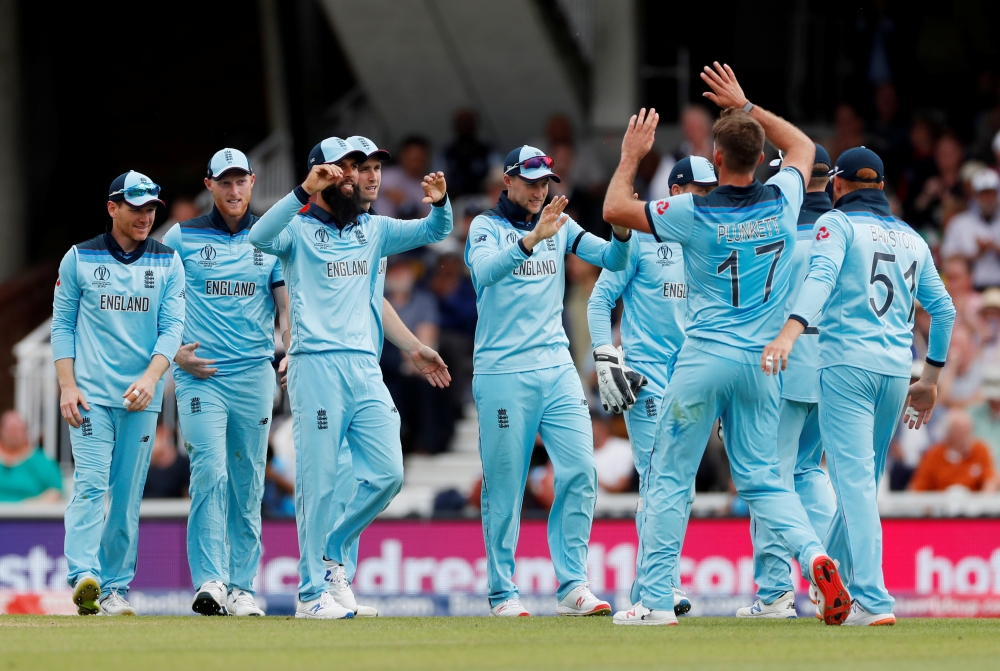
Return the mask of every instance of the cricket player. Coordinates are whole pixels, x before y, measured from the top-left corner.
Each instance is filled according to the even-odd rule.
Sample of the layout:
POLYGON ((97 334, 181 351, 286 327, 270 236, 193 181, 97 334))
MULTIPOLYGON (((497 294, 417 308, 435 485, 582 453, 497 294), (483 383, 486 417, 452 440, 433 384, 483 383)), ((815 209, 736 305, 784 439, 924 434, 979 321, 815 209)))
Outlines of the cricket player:
POLYGON ((179 256, 172 249, 147 238, 154 221, 160 188, 144 175, 131 170, 112 181, 106 206, 112 222, 103 234, 71 247, 62 259, 54 295, 51 342, 61 393, 60 412, 69 425, 75 465, 73 495, 65 514, 65 553, 69 567, 68 578, 79 615, 135 615, 126 598, 137 558, 139 510, 162 399, 162 377, 180 346, 184 320, 184 270, 179 256))
MULTIPOLYGON (((443 388, 449 386, 451 378, 447 366, 436 351, 425 345, 407 328, 384 295, 384 285, 386 261, 383 257, 379 262, 376 281, 371 301, 372 330, 377 361, 381 356, 384 337, 409 355, 415 366, 423 373, 430 384, 443 388)), ((362 136, 346 137, 348 145, 368 156, 358 167, 359 176, 358 185, 363 209, 371 215, 376 215, 372 206, 379 196, 382 161, 390 158, 389 152, 379 148, 369 139, 362 136)), ((329 509, 328 529, 340 518, 357 490, 350 447, 345 437, 339 456, 336 486, 330 494, 332 498, 329 506, 321 505, 320 510, 329 509)), ((357 566, 359 540, 354 541, 342 565, 337 565, 326 579, 336 600, 353 582, 357 566)), ((357 605, 356 617, 377 617, 377 610, 369 606, 357 605)), ((280 372, 284 373, 287 366, 287 358, 282 361, 280 372)))
POLYGON ((272 366, 276 310, 282 333, 287 329, 287 295, 278 260, 251 246, 247 236, 259 218, 248 212, 255 176, 246 155, 237 149, 225 148, 212 155, 204 182, 215 200, 211 213, 172 226, 162 241, 178 252, 185 268, 186 319, 184 341, 176 356, 174 373, 180 428, 190 457, 191 473, 187 545, 190 570, 196 594, 191 609, 203 615, 264 616, 254 599, 253 583, 261 555, 261 508, 267 447, 275 388, 275 374, 272 366))
MULTIPOLYGON (((685 338, 684 329, 688 290, 685 278, 683 250, 678 243, 659 243, 650 233, 636 233, 628 267, 622 272, 602 271, 588 302, 588 318, 595 358, 598 363, 598 383, 605 408, 624 412, 635 464, 640 478, 640 501, 636 513, 636 527, 641 540, 644 513, 642 504, 660 403, 678 352, 685 338), (610 365, 611 359, 620 360, 648 380, 628 407, 612 375, 601 375, 601 367, 610 365), (621 351, 612 346, 611 314, 620 296, 624 302, 621 323, 621 351)), ((679 160, 670 171, 668 183, 672 196, 688 193, 705 197, 718 183, 712 163, 701 157, 691 156, 679 160)), ((679 562, 674 581, 674 612, 679 615, 689 612, 692 604, 680 588, 679 562)), ((643 574, 643 548, 640 541, 636 558, 636 576, 643 574)), ((632 586, 631 603, 642 602, 637 579, 632 586)), ((687 509, 688 517, 694 492, 692 487, 687 509)))
POLYGON ((288 384, 296 449, 296 514, 301 552, 299 598, 295 617, 325 619, 353 617, 358 607, 350 588, 330 583, 339 576, 350 549, 363 531, 397 494, 403 481, 399 417, 378 368, 371 302, 381 258, 446 238, 452 227, 452 214, 443 173, 428 174, 423 183, 425 201, 433 205, 430 216, 411 223, 366 213, 362 209, 357 166, 368 158, 339 138, 328 138, 315 147, 309 157, 310 174, 304 183, 270 209, 250 233, 251 244, 279 258, 289 290, 292 328, 289 351, 288 384), (338 481, 338 456, 345 437, 351 449, 357 490, 340 519, 330 527, 326 505, 338 481))
MULTIPOLYGON (((825 540, 837 505, 828 476, 821 466, 823 452, 819 429, 819 411, 818 330, 814 327, 807 330, 791 356, 790 366, 782 375, 782 382, 777 444, 781 478, 797 493, 818 537, 825 540)), ((754 546, 754 574, 758 598, 751 606, 738 609, 737 618, 796 618, 794 589, 790 579, 790 555, 774 533, 751 517, 751 530, 754 546)), ((792 307, 808 271, 814 222, 833 207, 826 192, 831 164, 829 153, 820 145, 815 143, 815 159, 799 215, 790 278, 791 287, 786 304, 786 314, 790 314, 792 307)), ((771 164, 780 167, 780 158, 771 164)))
POLYGON ((720 416, 735 487, 760 523, 770 527, 799 560, 805 576, 819 587, 820 609, 827 624, 840 625, 850 609, 850 599, 836 568, 813 529, 798 497, 781 479, 776 448, 780 382, 757 371, 761 351, 779 330, 784 316, 798 216, 804 194, 803 176, 814 164, 814 145, 799 129, 748 101, 730 68, 716 64, 701 74, 713 91, 703 94, 725 110, 714 128, 714 161, 721 185, 706 197, 684 194, 646 204, 633 200, 632 182, 640 159, 651 149, 658 115, 643 111, 631 120, 623 142, 621 161, 608 190, 603 213, 610 223, 652 233, 659 242, 675 241, 683 246, 689 292, 686 335, 661 404, 647 479, 642 541, 645 553, 645 574, 639 578, 642 605, 615 615, 617 625, 676 625, 673 607, 673 583, 683 539, 688 497, 715 419, 720 416), (784 168, 764 185, 754 180, 754 171, 763 159, 765 136, 784 153, 784 168))
POLYGON ((909 427, 918 428, 930 419, 936 399, 937 382, 948 351, 956 311, 936 269, 927 244, 908 225, 893 216, 883 190, 884 168, 879 156, 861 146, 842 153, 833 171, 835 208, 815 221, 809 271, 786 323, 778 337, 763 350, 761 363, 768 357, 785 367, 796 339, 812 324, 818 325, 820 383, 819 426, 838 506, 827 541, 855 598, 845 625, 894 625, 893 599, 886 590, 882 569, 882 535, 876 497, 892 435, 905 405, 909 427), (928 351, 922 377, 910 386, 912 327, 917 300, 931 317, 928 351))
POLYGON ((527 616, 513 581, 521 504, 536 434, 540 433, 554 470, 554 501, 549 514, 548 541, 557 581, 558 615, 609 615, 610 605, 594 596, 587 585, 587 550, 596 498, 596 469, 594 464, 592 427, 584 391, 570 355, 562 321, 566 254, 575 254, 589 263, 618 272, 627 266, 631 245, 630 232, 617 228, 610 243, 588 233, 562 213, 568 201, 560 195, 545 206, 550 180, 561 180, 552 170, 553 160, 535 147, 523 146, 512 150, 505 159, 504 190, 496 207, 476 217, 470 226, 465 255, 476 291, 479 316, 475 338, 473 391, 479 417, 481 458, 483 467, 482 512, 491 613, 496 616, 527 616))

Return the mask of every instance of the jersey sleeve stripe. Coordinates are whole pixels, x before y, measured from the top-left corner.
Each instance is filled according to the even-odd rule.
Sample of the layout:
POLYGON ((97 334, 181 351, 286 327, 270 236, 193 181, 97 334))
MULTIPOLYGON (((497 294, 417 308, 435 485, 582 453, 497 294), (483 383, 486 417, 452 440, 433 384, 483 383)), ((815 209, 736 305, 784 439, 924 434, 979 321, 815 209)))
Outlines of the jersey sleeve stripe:
POLYGON ((659 236, 656 230, 652 214, 651 207, 652 202, 647 202, 645 208, 645 212, 650 231, 652 235, 658 243, 662 243, 663 241, 659 236))
POLYGON ((571 253, 576 254, 579 245, 585 234, 585 231, 581 231, 577 236, 574 241, 571 248, 571 253))

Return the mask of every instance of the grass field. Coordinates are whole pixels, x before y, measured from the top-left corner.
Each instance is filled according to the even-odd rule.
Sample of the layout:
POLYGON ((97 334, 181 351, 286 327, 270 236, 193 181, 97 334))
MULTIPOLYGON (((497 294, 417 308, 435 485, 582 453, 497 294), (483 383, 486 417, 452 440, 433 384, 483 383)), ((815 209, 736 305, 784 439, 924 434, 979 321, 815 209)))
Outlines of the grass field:
POLYGON ((37 616, 0 616, 0 670, 15 669, 227 669, 276 671, 297 668, 364 669, 551 669, 678 668, 691 670, 777 668, 841 669, 855 671, 870 669, 1000 669, 1000 620, 902 620, 894 628, 826 628, 814 620, 750 622, 727 618, 683 618, 679 627, 615 627, 608 618, 575 620, 539 617, 512 621, 486 618, 387 618, 334 622, 296 621, 290 618, 238 619, 184 617, 92 618, 37 616))

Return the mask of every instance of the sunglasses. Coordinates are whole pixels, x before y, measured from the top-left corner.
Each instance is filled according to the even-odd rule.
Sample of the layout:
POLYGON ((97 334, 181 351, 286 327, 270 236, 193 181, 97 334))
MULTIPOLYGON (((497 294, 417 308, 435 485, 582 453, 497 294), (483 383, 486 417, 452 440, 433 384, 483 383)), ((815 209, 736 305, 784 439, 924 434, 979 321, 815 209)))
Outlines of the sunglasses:
POLYGON ((552 158, 548 156, 536 156, 525 160, 507 170, 507 174, 516 167, 520 166, 525 170, 533 170, 541 168, 546 168, 551 169, 554 164, 554 162, 552 158))
POLYGON ((121 193, 127 199, 136 199, 147 195, 157 197, 160 192, 160 186, 150 183, 146 183, 122 189, 109 194, 110 197, 121 193))

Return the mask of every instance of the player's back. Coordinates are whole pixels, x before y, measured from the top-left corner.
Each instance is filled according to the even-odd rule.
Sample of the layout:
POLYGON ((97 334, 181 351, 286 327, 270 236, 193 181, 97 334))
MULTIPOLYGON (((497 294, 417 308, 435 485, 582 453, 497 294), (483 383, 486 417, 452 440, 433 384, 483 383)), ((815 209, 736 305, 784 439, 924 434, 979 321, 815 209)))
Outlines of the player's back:
POLYGON ((776 336, 783 323, 798 216, 804 193, 802 177, 795 168, 785 168, 763 185, 755 181, 749 186, 720 186, 707 196, 684 195, 649 203, 648 212, 654 234, 659 240, 680 242, 684 246, 686 275, 689 289, 686 332, 688 337, 717 342, 729 349, 759 351, 776 336))
POLYGON ((922 282, 941 284, 925 241, 908 225, 891 214, 888 202, 881 190, 863 189, 846 194, 837 203, 837 208, 819 218, 814 227, 812 274, 822 274, 822 267, 816 265, 815 255, 836 257, 844 244, 842 265, 818 322, 820 333, 820 368, 836 365, 849 365, 888 375, 909 376, 912 358, 910 350, 916 297, 922 282))

